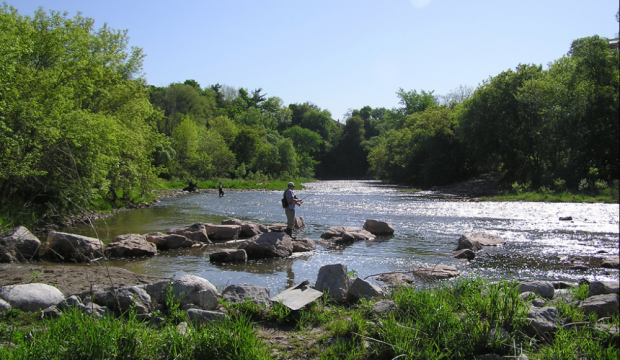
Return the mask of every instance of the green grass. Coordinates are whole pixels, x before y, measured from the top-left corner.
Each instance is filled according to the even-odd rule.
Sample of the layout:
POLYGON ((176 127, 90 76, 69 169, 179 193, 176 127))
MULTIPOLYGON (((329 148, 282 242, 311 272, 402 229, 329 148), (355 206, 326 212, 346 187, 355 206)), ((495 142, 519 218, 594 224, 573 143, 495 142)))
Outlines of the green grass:
MULTIPOLYGON (((158 329, 138 320, 131 312, 120 318, 97 319, 71 310, 58 319, 39 319, 37 314, 28 314, 13 310, 0 314, 0 359, 180 359, 238 359, 247 360, 312 358, 329 360, 344 359, 357 360, 380 359, 467 359, 490 353, 514 357, 524 352, 529 358, 544 359, 618 359, 620 352, 616 338, 598 328, 602 325, 617 327, 620 323, 618 316, 600 322, 595 315, 586 316, 572 305, 559 301, 557 306, 564 323, 581 322, 582 326, 562 328, 553 336, 533 337, 526 335, 526 317, 528 304, 520 299, 513 282, 490 283, 477 278, 464 278, 455 281, 415 288, 403 287, 394 290, 388 297, 398 304, 398 310, 378 316, 371 310, 373 303, 365 301, 351 304, 336 304, 326 296, 295 312, 279 304, 267 308, 248 302, 237 304, 221 303, 230 317, 221 321, 200 325, 189 325, 183 332, 176 326, 186 319, 176 299, 170 297, 158 315, 166 317, 158 329), (277 336, 271 339, 259 334, 259 329, 271 329, 277 336), (491 330, 506 332, 507 338, 488 336, 491 330)), ((587 287, 581 286, 572 290, 576 298, 582 298, 587 287)))

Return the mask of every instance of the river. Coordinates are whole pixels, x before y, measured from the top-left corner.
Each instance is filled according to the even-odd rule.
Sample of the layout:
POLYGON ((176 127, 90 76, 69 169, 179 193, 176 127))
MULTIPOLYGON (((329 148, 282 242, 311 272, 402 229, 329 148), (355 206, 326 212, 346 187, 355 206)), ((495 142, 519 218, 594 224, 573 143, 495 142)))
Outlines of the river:
MULTIPOLYGON (((342 263, 361 277, 391 271, 407 271, 424 264, 442 264, 456 266, 464 276, 475 275, 491 279, 506 278, 577 281, 583 278, 618 282, 618 270, 597 268, 585 270, 571 270, 559 258, 567 256, 582 256, 586 262, 595 263, 604 256, 619 255, 619 204, 500 202, 480 202, 428 192, 410 193, 397 186, 371 181, 316 181, 295 192, 297 196, 304 199, 304 203, 297 211, 297 216, 304 216, 306 226, 300 236, 317 240, 323 231, 334 225, 362 227, 366 218, 389 222, 395 229, 394 236, 354 244, 343 248, 329 249, 318 245, 314 254, 285 259, 252 261, 234 265, 214 265, 209 262, 210 247, 165 251, 152 258, 127 261, 111 261, 112 265, 147 275, 177 278, 185 274, 196 275, 207 279, 220 289, 230 284, 253 284, 269 288, 272 294, 304 280, 315 282, 319 268, 327 264, 342 263), (460 236, 469 232, 485 232, 500 235, 507 244, 496 248, 486 246, 470 264, 451 258, 460 236), (571 216, 573 221, 559 221, 563 216, 571 216)), ((229 191, 220 199, 215 192, 166 199, 148 208, 124 212, 95 222, 94 229, 82 228, 68 231, 99 237, 106 242, 121 234, 161 231, 198 222, 218 223, 229 217, 266 224, 286 222, 284 212, 280 205, 283 191, 229 191)))

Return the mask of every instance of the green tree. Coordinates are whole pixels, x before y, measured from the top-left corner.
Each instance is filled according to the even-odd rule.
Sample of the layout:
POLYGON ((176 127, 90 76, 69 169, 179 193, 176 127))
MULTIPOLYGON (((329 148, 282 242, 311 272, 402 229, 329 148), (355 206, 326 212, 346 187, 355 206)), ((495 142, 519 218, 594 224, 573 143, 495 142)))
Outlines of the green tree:
POLYGON ((117 31, 104 26, 98 30, 94 28, 94 20, 78 15, 71 19, 57 12, 36 11, 33 17, 20 16, 15 9, 5 4, 0 8, 0 172, 0 210, 11 217, 35 213, 41 218, 63 215, 76 209, 91 206, 96 201, 109 195, 115 199, 119 190, 125 198, 132 189, 142 187, 143 192, 154 179, 155 169, 151 164, 152 145, 161 141, 153 126, 161 115, 149 104, 144 80, 140 77, 143 55, 141 49, 135 48, 127 52, 128 37, 126 31, 117 31))

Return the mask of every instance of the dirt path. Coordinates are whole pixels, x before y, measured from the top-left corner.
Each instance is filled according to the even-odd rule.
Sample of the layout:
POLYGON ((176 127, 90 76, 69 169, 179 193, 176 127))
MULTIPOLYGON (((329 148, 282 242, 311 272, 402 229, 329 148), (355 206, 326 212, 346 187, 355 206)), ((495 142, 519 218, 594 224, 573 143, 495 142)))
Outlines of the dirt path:
POLYGON ((89 290, 93 287, 127 286, 146 284, 168 279, 136 274, 124 269, 112 267, 107 267, 102 264, 79 265, 67 264, 60 265, 56 264, 50 266, 35 264, 0 264, 0 286, 33 283, 43 283, 57 287, 65 296, 67 296, 89 290))

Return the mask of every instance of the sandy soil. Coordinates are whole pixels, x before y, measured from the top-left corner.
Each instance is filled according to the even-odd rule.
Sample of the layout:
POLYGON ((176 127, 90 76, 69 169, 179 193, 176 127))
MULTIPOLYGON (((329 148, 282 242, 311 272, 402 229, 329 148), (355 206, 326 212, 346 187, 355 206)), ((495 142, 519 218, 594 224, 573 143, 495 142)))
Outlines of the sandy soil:
POLYGON ((43 283, 57 287, 65 296, 69 296, 73 294, 78 293, 95 288, 114 286, 128 286, 152 283, 168 279, 136 274, 124 269, 112 267, 107 267, 102 264, 79 265, 69 264, 55 264, 51 265, 27 264, 0 264, 0 286, 33 283, 43 283))

